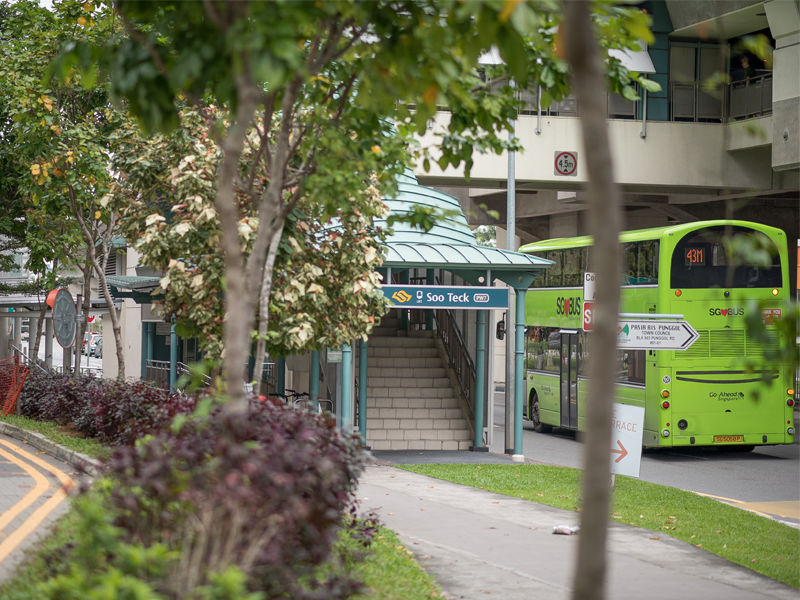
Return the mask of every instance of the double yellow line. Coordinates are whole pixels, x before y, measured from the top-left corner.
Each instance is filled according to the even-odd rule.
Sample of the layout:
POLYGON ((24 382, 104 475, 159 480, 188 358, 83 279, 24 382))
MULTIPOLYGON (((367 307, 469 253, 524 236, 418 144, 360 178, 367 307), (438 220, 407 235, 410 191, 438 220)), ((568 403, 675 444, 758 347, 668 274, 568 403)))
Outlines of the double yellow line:
POLYGON ((0 444, 13 451, 12 453, 0 447, 0 455, 21 468, 34 480, 35 485, 26 495, 7 511, 0 516, 0 531, 4 530, 17 516, 33 504, 50 488, 50 484, 45 476, 40 473, 33 465, 51 473, 57 478, 61 485, 51 497, 28 516, 28 518, 4 540, 0 544, 0 561, 4 560, 56 507, 60 502, 66 498, 74 483, 70 477, 52 465, 29 453, 15 445, 0 439, 0 444))

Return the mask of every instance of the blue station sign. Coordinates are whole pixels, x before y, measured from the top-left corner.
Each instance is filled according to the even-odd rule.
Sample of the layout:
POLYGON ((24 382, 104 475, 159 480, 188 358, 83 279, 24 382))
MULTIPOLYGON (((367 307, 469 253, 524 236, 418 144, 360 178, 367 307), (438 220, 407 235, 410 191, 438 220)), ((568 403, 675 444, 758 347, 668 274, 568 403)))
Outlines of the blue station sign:
POLYGON ((456 286, 401 285, 382 285, 383 295, 388 299, 393 307, 411 309, 431 309, 438 308, 461 309, 498 309, 507 308, 508 302, 508 293, 507 288, 456 286))

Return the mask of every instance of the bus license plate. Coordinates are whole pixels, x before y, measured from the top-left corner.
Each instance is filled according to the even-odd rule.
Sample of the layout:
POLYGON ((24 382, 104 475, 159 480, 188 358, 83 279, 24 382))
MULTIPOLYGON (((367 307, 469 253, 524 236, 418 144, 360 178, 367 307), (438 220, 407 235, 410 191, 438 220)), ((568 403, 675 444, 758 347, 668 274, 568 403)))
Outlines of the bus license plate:
POLYGON ((715 435, 713 439, 714 442, 743 442, 743 435, 715 435))

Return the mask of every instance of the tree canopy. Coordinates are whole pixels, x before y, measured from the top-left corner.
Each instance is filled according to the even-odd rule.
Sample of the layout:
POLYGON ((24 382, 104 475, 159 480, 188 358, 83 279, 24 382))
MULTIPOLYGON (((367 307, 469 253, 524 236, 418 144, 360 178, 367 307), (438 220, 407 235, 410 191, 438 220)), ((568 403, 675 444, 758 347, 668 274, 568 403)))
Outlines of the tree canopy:
MULTIPOLYGON (((443 167, 463 165, 469 173, 473 152, 498 152, 510 145, 505 134, 518 106, 510 78, 520 87, 543 84, 546 102, 567 92, 568 66, 555 48, 561 5, 547 0, 536 2, 431 0, 358 2, 346 0, 320 3, 268 2, 203 3, 120 0, 116 5, 125 33, 90 43, 77 39, 54 65, 64 77, 75 67, 86 77, 100 64, 110 76, 111 90, 141 122, 146 132, 175 131, 181 124, 180 110, 190 104, 207 123, 208 134, 219 150, 214 174, 214 206, 219 224, 219 247, 223 262, 223 341, 227 392, 234 400, 241 399, 242 366, 246 361, 257 315, 265 336, 269 301, 280 240, 292 214, 307 215, 291 222, 309 224, 308 214, 322 227, 333 217, 342 225, 358 195, 367 195, 373 180, 383 192, 406 163, 395 152, 404 145, 411 149, 411 134, 424 132, 439 109, 445 108, 451 115, 436 152, 421 150, 416 157, 427 166, 433 158, 443 167), (505 64, 477 69, 479 56, 496 46, 505 64)), ((638 10, 605 5, 597 16, 607 29, 606 47, 625 47, 647 34, 647 17, 638 10)), ((630 94, 631 75, 610 58, 614 89, 630 94)), ((351 339, 365 330, 342 323, 351 339)), ((166 223, 153 216, 148 227, 167 228, 166 223)), ((315 330, 312 344, 324 341, 315 330)))

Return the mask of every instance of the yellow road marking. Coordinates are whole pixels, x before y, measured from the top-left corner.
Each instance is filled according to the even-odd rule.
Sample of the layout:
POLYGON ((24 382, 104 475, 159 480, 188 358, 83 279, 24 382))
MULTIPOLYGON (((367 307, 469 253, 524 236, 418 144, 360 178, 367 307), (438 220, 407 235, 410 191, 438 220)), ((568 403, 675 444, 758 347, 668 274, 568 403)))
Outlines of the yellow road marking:
MULTIPOLYGON (((43 504, 38 508, 11 534, 0 544, 0 561, 4 560, 46 517, 62 500, 66 498, 69 490, 73 487, 74 483, 71 478, 52 465, 4 440, 0 440, 0 444, 12 449, 25 459, 50 472, 60 481, 61 487, 43 504)), ((24 464, 13 459, 11 460, 30 473, 24 464)))
POLYGON ((7 511, 0 516, 0 530, 4 529, 12 520, 40 497, 49 488, 49 483, 45 477, 35 469, 12 454, 0 449, 0 456, 4 457, 24 470, 35 482, 35 486, 26 495, 7 511))
POLYGON ((767 518, 773 519, 775 515, 786 518, 800 519, 800 501, 747 502, 731 498, 698 492, 696 494, 732 504, 740 508, 767 518))

